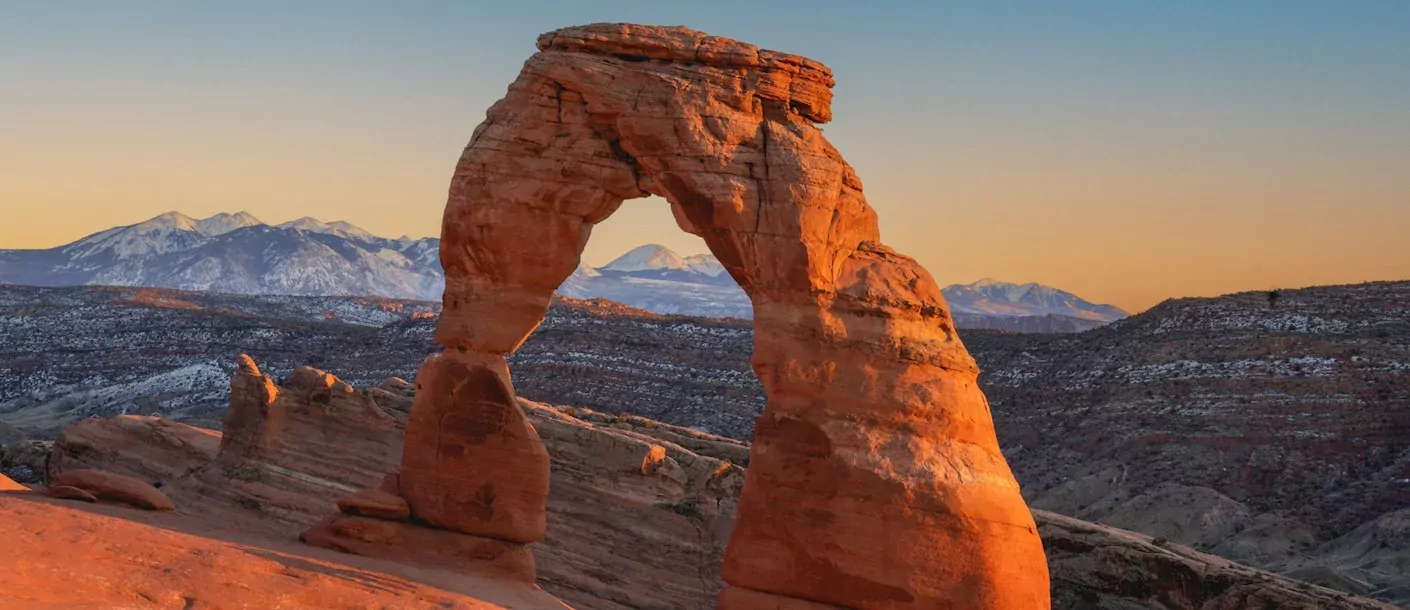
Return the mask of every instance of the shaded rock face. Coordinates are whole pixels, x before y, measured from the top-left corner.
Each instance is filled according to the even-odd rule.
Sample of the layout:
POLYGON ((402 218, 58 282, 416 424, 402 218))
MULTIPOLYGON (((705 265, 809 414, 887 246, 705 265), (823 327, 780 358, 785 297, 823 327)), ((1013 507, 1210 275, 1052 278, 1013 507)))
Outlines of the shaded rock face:
POLYGON ((192 473, 212 461, 217 455, 221 441, 220 433, 156 417, 128 415, 110 418, 83 420, 64 430, 50 450, 47 468, 51 480, 71 470, 90 469, 125 473, 157 486, 168 483, 192 473))
MULTIPOLYGON (((748 463, 748 446, 737 441, 639 418, 572 409, 582 420, 538 403, 516 400, 519 420, 534 425, 553 467, 544 542, 532 546, 412 523, 397 472, 402 453, 406 405, 415 399, 412 386, 394 379, 367 390, 355 389, 330 374, 305 367, 280 383, 261 374, 254 362, 243 359, 233 378, 225 446, 213 460, 186 477, 164 486, 185 512, 291 539, 299 535, 310 544, 412 565, 481 573, 521 580, 536 578, 547 591, 584 610, 703 606, 723 588, 718 572, 745 474, 735 463, 748 463)), ((183 453, 171 443, 156 443, 147 451, 134 447, 159 437, 136 426, 122 426, 131 436, 112 442, 106 455, 99 446, 88 459, 122 473, 146 475, 153 468, 129 458, 167 464, 183 453)))
POLYGON ((415 516, 442 527, 532 541, 534 530, 503 532, 492 523, 501 510, 544 510, 529 503, 548 476, 532 435, 521 435, 499 399, 456 401, 452 394, 493 375, 512 398, 505 360, 543 319, 553 291, 575 270, 592 228, 627 199, 658 195, 669 201, 680 228, 700 236, 752 300, 756 330, 753 366, 769 398, 757 426, 750 468, 724 568, 724 580, 743 590, 721 597, 721 607, 790 606, 800 600, 858 608, 1039 608, 1048 606, 1047 570, 1037 531, 998 445, 973 361, 959 340, 938 285, 918 263, 881 245, 876 215, 866 202, 858 176, 815 126, 830 119, 832 73, 821 63, 686 29, 599 23, 545 34, 505 98, 491 108, 458 163, 443 221, 441 257, 448 281, 435 339, 448 350, 423 365, 402 464, 402 490, 415 516), (446 467, 469 466, 471 454, 516 465, 504 473, 446 476, 446 467), (460 499, 459 476, 493 487, 504 503, 460 499), (490 420, 508 432, 489 443, 478 428, 490 420))
POLYGON ((1290 609, 1304 610, 1391 609, 1387 604, 1266 572, 1156 538, 1042 511, 1034 511, 1052 571, 1053 608, 1079 610, 1187 609, 1216 610, 1290 609))

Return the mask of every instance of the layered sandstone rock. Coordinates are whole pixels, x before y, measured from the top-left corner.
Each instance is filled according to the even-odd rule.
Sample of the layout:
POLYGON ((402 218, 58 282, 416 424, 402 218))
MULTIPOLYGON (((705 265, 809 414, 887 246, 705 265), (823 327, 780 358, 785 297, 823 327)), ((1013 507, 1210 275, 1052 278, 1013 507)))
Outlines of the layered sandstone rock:
MULTIPOLYGON (((343 387, 335 377, 311 370, 278 383, 262 374, 253 361, 244 361, 232 379, 229 441, 216 460, 163 487, 181 507, 180 512, 238 529, 292 540, 301 534, 315 545, 422 567, 431 565, 464 573, 493 572, 522 580, 527 573, 522 544, 409 525, 396 475, 402 451, 405 422, 398 418, 389 397, 412 401, 414 390, 392 379, 372 389, 324 393, 308 389, 343 387), (384 407, 380 415, 366 407, 368 400, 384 407)), ((655 607, 697 607, 711 602, 723 586, 718 573, 744 473, 730 458, 748 458, 747 444, 639 418, 568 409, 585 417, 581 420, 551 407, 519 400, 516 409, 538 428, 553 462, 545 542, 533 546, 540 584, 581 610, 614 610, 655 607)), ((184 461, 186 453, 174 444, 161 442, 146 450, 135 444, 155 441, 157 435, 139 434, 118 440, 87 458, 142 477, 153 470, 132 458, 158 463, 184 461)))
POLYGON ((123 415, 111 418, 82 420, 64 430, 50 450, 47 465, 50 480, 70 470, 91 469, 122 473, 154 484, 168 483, 190 474, 213 460, 217 455, 221 441, 220 433, 157 417, 123 415))
MULTIPOLYGON (((1037 531, 998 447, 975 365, 956 335, 939 287, 921 266, 881 244, 875 213, 866 203, 858 176, 815 126, 830 119, 832 74, 819 62, 685 29, 599 23, 545 34, 509 91, 476 130, 457 167, 443 219, 441 257, 448 279, 436 339, 448 350, 422 367, 401 470, 404 494, 416 516, 443 527, 531 542, 538 529, 497 525, 498 509, 534 512, 544 473, 535 440, 501 406, 513 396, 503 355, 515 349, 542 319, 553 291, 576 267, 592 228, 627 199, 659 194, 669 201, 680 227, 701 237, 753 300, 756 329, 754 367, 768 394, 768 406, 756 429, 750 469, 724 570, 724 579, 742 590, 720 598, 722 607, 748 609, 767 597, 783 608, 806 601, 855 608, 1039 608, 1048 606, 1047 569, 1037 531), (463 490, 495 487, 498 506, 463 490), (475 467, 484 462, 507 468, 502 473, 475 467), (504 434, 487 437, 483 421, 504 434)), ((534 513, 514 518, 536 526, 534 513)))
POLYGON ((241 356, 231 383, 230 407, 226 414, 218 456, 176 486, 175 494, 217 498, 276 517, 298 530, 327 515, 334 508, 331 501, 377 483, 389 472, 401 453, 403 419, 385 409, 370 392, 356 389, 334 376, 310 367, 300 367, 280 383, 264 375, 249 356, 241 356))

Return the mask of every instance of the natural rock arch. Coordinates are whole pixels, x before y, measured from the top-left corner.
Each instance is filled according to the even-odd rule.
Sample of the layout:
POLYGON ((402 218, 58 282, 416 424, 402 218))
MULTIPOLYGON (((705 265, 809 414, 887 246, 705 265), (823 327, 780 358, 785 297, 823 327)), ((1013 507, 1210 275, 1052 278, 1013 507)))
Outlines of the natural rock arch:
POLYGON ((830 120, 832 73, 816 61, 682 28, 600 23, 545 33, 517 79, 476 130, 455 171, 443 220, 441 256, 448 280, 436 340, 447 349, 422 366, 397 486, 418 520, 445 529, 529 544, 544 536, 548 456, 515 404, 506 359, 542 321, 552 293, 574 270, 594 224, 611 215, 623 200, 657 194, 669 201, 680 227, 701 237, 753 301, 756 334, 753 364, 769 399, 756 427, 748 477, 725 563, 721 608, 1047 608, 1048 574, 1036 528, 999 449, 974 362, 959 340, 937 285, 923 267, 881 244, 875 212, 866 203, 858 176, 814 125, 830 120))

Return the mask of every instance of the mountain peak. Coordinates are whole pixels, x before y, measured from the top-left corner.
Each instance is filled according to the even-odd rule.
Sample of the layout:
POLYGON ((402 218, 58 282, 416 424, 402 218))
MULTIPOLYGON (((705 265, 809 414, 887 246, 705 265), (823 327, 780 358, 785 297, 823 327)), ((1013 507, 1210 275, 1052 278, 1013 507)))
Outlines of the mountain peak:
POLYGON ((1061 315, 1105 322, 1110 322, 1129 316, 1126 312, 1112 305, 1092 303, 1072 293, 1034 282, 1019 284, 1001 281, 991 278, 984 278, 967 285, 958 284, 946 287, 942 291, 953 312, 999 316, 1061 315))
POLYGON ((371 241, 377 239, 375 235, 361 228, 344 221, 325 222, 309 216, 305 216, 296 220, 278 224, 277 228, 293 229, 311 233, 325 234, 364 241, 371 241))
POLYGON ((221 235, 243 228, 255 226, 261 226, 265 224, 248 212, 241 211, 233 214, 229 213, 220 213, 195 222, 194 230, 209 237, 221 235))
POLYGON ((184 230, 195 230, 196 220, 177 211, 170 211, 154 217, 132 226, 136 229, 143 230, 175 229, 184 230))
POLYGON ((690 269, 699 273, 712 277, 718 277, 725 273, 725 269, 715 256, 711 254, 698 254, 689 256, 684 259, 690 269))
POLYGON ((687 270, 691 267, 685 260, 665 246, 657 244, 647 244, 631 250, 601 268, 610 271, 628 272, 654 270, 687 270))

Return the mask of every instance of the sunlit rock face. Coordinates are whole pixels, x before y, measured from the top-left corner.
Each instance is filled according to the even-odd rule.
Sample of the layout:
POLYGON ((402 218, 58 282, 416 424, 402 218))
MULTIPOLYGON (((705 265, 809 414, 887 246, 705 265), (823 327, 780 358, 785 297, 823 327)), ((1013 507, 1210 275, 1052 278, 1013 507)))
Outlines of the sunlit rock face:
POLYGON ((447 351, 424 364, 406 438, 399 488, 418 520, 458 532, 528 543, 540 538, 548 462, 537 436, 515 409, 506 360, 542 320, 553 291, 574 271, 593 227, 626 200, 654 194, 667 199, 681 228, 700 236, 753 301, 756 331, 753 366, 768 394, 767 409, 757 424, 749 471, 722 574, 731 587, 719 600, 724 608, 794 607, 1031 609, 1048 607, 1048 572, 1036 528, 997 444, 986 400, 976 384, 977 368, 957 336, 940 289, 922 266, 881 244, 876 215, 866 202, 858 176, 816 126, 831 119, 832 74, 819 62, 677 27, 598 24, 546 33, 505 97, 490 109, 458 163, 444 216, 441 255, 448 282, 436 338, 447 351))

